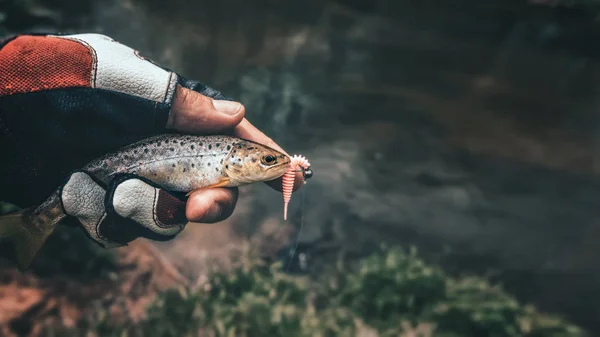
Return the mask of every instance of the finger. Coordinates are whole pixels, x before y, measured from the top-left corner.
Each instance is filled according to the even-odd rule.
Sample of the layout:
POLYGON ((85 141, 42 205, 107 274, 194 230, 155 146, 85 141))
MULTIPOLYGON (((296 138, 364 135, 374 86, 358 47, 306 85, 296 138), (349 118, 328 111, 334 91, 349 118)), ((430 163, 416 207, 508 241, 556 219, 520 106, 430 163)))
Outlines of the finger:
POLYGON ((186 217, 190 222, 211 223, 219 222, 225 220, 232 214, 238 199, 238 188, 212 188, 208 189, 199 190, 191 194, 187 202, 186 211, 186 217))
POLYGON ((75 171, 70 175, 60 191, 61 202, 66 214, 77 219, 89 236, 104 247, 108 248, 121 245, 114 242, 117 242, 107 237, 98 229, 106 215, 104 201, 106 194, 105 189, 101 186, 88 174, 82 171, 75 171))
MULTIPOLYGON (((290 155, 278 145, 269 137, 262 132, 254 126, 245 118, 237 125, 234 131, 235 135, 241 138, 254 141, 272 148, 288 155, 290 155)), ((280 192, 282 191, 282 182, 280 178, 274 180, 266 182, 269 186, 280 192)), ((303 180, 303 176, 301 172, 297 172, 295 178, 294 191, 297 191, 302 185, 303 180)))
POLYGON ((216 100, 189 89, 183 87, 178 85, 176 91, 175 97, 167 124, 167 128, 187 133, 216 133, 232 129, 241 122, 245 114, 245 109, 243 105, 238 102, 222 100, 216 100))
POLYGON ((184 229, 187 222, 185 215, 185 202, 147 179, 131 174, 117 174, 108 185, 105 203, 107 218, 100 226, 100 231, 114 240, 130 240, 137 237, 144 237, 154 240, 164 241, 174 237, 184 229))

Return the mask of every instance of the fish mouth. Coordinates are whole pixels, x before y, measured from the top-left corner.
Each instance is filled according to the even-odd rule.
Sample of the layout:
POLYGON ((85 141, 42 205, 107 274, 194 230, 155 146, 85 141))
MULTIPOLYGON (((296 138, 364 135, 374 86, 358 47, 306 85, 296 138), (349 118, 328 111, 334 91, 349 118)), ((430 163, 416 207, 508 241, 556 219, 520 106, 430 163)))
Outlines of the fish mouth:
POLYGON ((270 180, 274 180, 284 175, 285 173, 288 169, 291 161, 289 157, 285 155, 285 159, 282 163, 278 163, 269 167, 265 168, 265 172, 269 175, 268 179, 270 180))

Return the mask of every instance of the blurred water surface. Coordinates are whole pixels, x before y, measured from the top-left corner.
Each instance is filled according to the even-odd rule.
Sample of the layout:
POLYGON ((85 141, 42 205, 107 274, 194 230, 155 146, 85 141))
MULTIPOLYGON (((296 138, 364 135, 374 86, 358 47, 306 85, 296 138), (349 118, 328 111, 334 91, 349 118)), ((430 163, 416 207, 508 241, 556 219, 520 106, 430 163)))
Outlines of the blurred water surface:
MULTIPOLYGON (((415 244, 432 258, 450 248, 444 266, 457 272, 490 272, 521 298, 539 304, 542 309, 566 314, 578 323, 597 328, 596 313, 600 308, 600 246, 595 243, 600 237, 600 186, 598 161, 599 51, 596 42, 600 32, 589 11, 528 5, 525 1, 309 1, 232 0, 212 1, 105 0, 73 2, 53 0, 12 5, 11 13, 22 11, 21 20, 4 16, 6 31, 58 29, 65 32, 96 32, 106 34, 185 76, 206 82, 247 105, 247 117, 291 153, 303 153, 311 161, 315 174, 305 188, 303 208, 300 194, 292 199, 292 224, 298 227, 302 219, 301 251, 310 254, 312 269, 327 268, 328 258, 337 252, 362 255, 382 242, 415 244)), ((228 224, 231 231, 246 238, 256 234, 267 221, 282 224, 281 196, 264 186, 243 188, 240 206, 228 224)), ((187 245, 159 244, 174 261, 204 248, 197 237, 217 230, 189 227, 179 240, 187 245)))

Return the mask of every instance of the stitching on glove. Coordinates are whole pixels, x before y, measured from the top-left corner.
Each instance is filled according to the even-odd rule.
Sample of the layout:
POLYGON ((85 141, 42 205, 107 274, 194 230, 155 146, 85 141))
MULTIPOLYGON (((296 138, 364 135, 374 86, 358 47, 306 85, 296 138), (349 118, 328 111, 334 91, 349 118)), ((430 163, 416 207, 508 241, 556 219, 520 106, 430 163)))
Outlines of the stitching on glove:
POLYGON ((176 89, 179 78, 177 74, 173 72, 169 72, 170 76, 169 77, 168 83, 169 83, 164 97, 163 98, 163 102, 167 104, 171 104, 173 100, 173 98, 176 92, 176 89))
MULTIPOLYGON (((164 189, 160 186, 146 178, 129 173, 120 173, 113 178, 107 190, 105 201, 105 208, 107 212, 123 219, 114 209, 112 202, 116 188, 119 185, 125 181, 131 179, 136 179, 141 181, 154 188, 154 197, 152 211, 152 217, 155 224, 162 229, 168 229, 174 227, 174 226, 163 222, 160 220, 158 212, 158 205, 161 192, 165 193, 173 198, 185 203, 188 199, 181 193, 172 193, 164 189), (184 197, 179 197, 180 194, 184 197)), ((178 223, 177 226, 181 226, 178 223)))
POLYGON ((98 64, 98 60, 97 56, 96 51, 92 46, 85 41, 77 38, 73 37, 60 36, 60 38, 78 43, 86 47, 90 52, 92 59, 92 72, 90 80, 90 84, 91 88, 96 88, 96 83, 98 64))
POLYGON ((158 227, 163 228, 164 228, 158 219, 157 216, 156 212, 158 203, 158 196, 159 192, 157 188, 155 186, 154 191, 154 197, 152 209, 152 217, 155 224, 157 224, 158 227))
POLYGON ((96 223, 95 228, 96 233, 98 237, 102 239, 102 240, 110 243, 115 241, 113 241, 107 238, 102 234, 100 230, 100 226, 102 223, 107 217, 107 213, 106 210, 100 220, 96 223))

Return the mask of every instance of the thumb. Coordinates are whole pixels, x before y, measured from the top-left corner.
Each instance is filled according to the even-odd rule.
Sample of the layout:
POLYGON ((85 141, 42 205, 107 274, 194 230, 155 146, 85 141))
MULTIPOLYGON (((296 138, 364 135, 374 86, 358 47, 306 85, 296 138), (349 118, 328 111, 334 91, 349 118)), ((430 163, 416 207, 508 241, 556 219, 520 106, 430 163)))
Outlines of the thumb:
POLYGON ((232 101, 222 100, 215 100, 209 97, 178 85, 172 107, 171 114, 167 123, 167 128, 188 133, 215 133, 227 130, 232 129, 240 123, 244 117, 245 113, 245 108, 241 103, 232 101))

